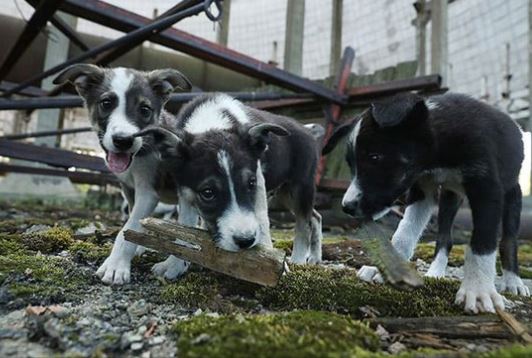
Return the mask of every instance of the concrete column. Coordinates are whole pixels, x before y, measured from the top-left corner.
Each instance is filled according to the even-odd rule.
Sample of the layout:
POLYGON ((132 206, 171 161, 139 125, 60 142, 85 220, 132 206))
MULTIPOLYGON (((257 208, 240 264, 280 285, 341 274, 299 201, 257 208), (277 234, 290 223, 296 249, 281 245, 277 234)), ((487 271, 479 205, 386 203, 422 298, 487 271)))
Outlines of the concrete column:
MULTIPOLYGON (((45 70, 64 62, 68 58, 69 44, 70 40, 52 25, 48 36, 44 65, 45 70)), ((62 112, 60 109, 45 109, 38 112, 37 126, 36 131, 47 131, 59 129, 60 119, 62 112)), ((57 139, 56 137, 41 137, 36 139, 35 143, 39 145, 45 145, 51 147, 55 146, 57 139)), ((77 18, 63 13, 58 12, 58 16, 70 26, 75 29, 77 22, 77 18)), ((52 83, 54 76, 43 79, 40 87, 45 90, 50 90, 55 87, 52 83)))
POLYGON ((303 49, 304 25, 305 4, 305 0, 288 0, 287 5, 286 20, 285 41, 284 64, 284 69, 290 72, 298 75, 302 75, 303 49))
POLYGON ((442 84, 446 86, 448 79, 448 48, 447 35, 448 33, 447 28, 448 0, 431 0, 431 18, 432 22, 431 45, 431 74, 440 74, 442 77, 442 84))
POLYGON ((227 47, 228 41, 230 18, 231 0, 224 0, 222 4, 223 4, 223 10, 222 17, 221 21, 218 26, 217 37, 217 43, 227 47))
POLYGON ((337 73, 338 66, 342 55, 342 20, 343 0, 332 0, 332 10, 331 33, 331 42, 330 65, 330 75, 333 76, 337 73))
POLYGON ((414 4, 414 8, 416 9, 417 17, 411 22, 416 28, 416 54, 418 65, 418 69, 417 74, 422 76, 427 74, 426 65, 426 26, 430 18, 430 13, 427 8, 426 0, 417 0, 414 4))

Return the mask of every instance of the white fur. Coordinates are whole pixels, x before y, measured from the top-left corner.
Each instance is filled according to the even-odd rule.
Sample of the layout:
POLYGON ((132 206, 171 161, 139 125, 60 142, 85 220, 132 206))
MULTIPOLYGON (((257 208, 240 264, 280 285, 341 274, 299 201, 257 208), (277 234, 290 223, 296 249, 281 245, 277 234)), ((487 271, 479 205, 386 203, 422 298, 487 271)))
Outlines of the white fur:
MULTIPOLYGON (((184 274, 188 269, 190 263, 171 255, 164 261, 156 264, 152 267, 152 272, 159 277, 163 277, 166 279, 172 280, 184 274)), ((198 226, 198 214, 195 208, 192 204, 194 194, 188 189, 183 189, 178 192, 179 200, 179 211, 178 222, 182 225, 194 227, 198 226)))
POLYGON ((429 110, 433 110, 436 109, 440 107, 440 104, 436 102, 432 99, 428 99, 424 101, 426 106, 429 110))
POLYGON ((430 267, 425 276, 429 277, 440 278, 445 277, 447 264, 448 264, 448 252, 444 249, 440 249, 437 254, 430 266, 430 267))
POLYGON ((465 253, 464 276, 460 288, 456 296, 455 304, 464 305, 464 310, 469 313, 488 312, 495 312, 495 306, 504 310, 504 301, 502 297, 496 290, 494 281, 496 274, 495 268, 496 252, 485 255, 474 255, 468 246, 465 253))
POLYGON ((266 186, 261 164, 259 159, 257 163, 256 180, 255 209, 255 214, 259 221, 259 231, 257 234, 257 241, 261 244, 271 249, 273 246, 270 233, 270 226, 268 212, 268 202, 266 186))
POLYGON ((373 214, 372 218, 375 222, 376 221, 380 219, 390 212, 391 208, 389 207, 380 211, 375 214, 373 214))
POLYGON ((501 292, 505 291, 517 295, 526 296, 530 296, 530 292, 529 288, 525 285, 520 277, 512 271, 508 271, 503 269, 502 272, 502 280, 499 288, 501 292))
MULTIPOLYGON (((254 213, 248 210, 243 210, 238 204, 233 181, 231 175, 230 169, 231 165, 229 155, 224 151, 218 152, 218 160, 219 164, 226 174, 228 182, 230 194, 230 203, 228 207, 217 221, 218 232, 220 236, 218 244, 219 247, 228 251, 238 251, 239 248, 232 237, 255 237, 259 232, 259 224, 254 213)), ((252 246, 256 245, 256 239, 252 246)))
MULTIPOLYGON (((362 192, 359 185, 356 172, 356 167, 355 169, 355 175, 342 199, 342 206, 346 206, 347 204, 351 202, 360 200, 361 196, 362 196, 362 192)), ((349 138, 353 152, 353 156, 356 149, 356 143, 358 135, 360 130, 361 124, 361 119, 355 126, 350 135, 349 138)))
POLYGON ((239 101, 225 94, 219 94, 202 104, 195 109, 188 120, 184 130, 192 134, 199 134, 211 130, 226 130, 232 128, 233 124, 230 119, 223 115, 223 110, 229 111, 236 119, 241 124, 248 123, 250 120, 247 115, 243 106, 239 101))
POLYGON ((407 207, 403 219, 400 221, 399 225, 392 238, 392 245, 405 260, 410 260, 413 254, 416 245, 431 217, 434 203, 432 195, 426 194, 425 199, 415 202, 407 207))
POLYGON ((377 267, 373 266, 368 266, 364 265, 358 270, 357 275, 358 278, 363 281, 373 283, 383 283, 384 281, 382 276, 379 271, 377 267))
MULTIPOLYGON (((110 151, 116 152, 120 151, 114 146, 112 136, 118 134, 125 136, 132 135, 139 131, 138 127, 128 120, 126 112, 126 93, 133 79, 133 75, 128 73, 125 68, 117 68, 112 71, 114 75, 110 84, 110 91, 116 93, 118 100, 118 104, 109 117, 107 128, 102 141, 105 148, 110 151)), ((142 146, 142 137, 138 137, 134 139, 134 143, 128 152, 133 153, 137 152, 142 146)))

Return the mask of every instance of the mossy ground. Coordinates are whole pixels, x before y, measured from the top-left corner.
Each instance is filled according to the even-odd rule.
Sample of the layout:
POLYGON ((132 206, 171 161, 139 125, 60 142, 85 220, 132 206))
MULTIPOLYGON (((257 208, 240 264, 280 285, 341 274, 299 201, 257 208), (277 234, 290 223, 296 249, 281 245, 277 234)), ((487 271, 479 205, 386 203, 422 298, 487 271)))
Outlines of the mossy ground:
POLYGON ((254 315, 231 315, 215 318, 204 315, 195 317, 190 320, 178 323, 175 328, 178 338, 177 344, 180 355, 187 357, 207 358, 212 357, 295 357, 325 357, 356 356, 357 352, 364 350, 375 351, 379 348, 379 339, 375 333, 364 324, 353 320, 345 316, 324 312, 307 311, 303 312, 297 312, 254 315))
MULTIPOLYGON (((191 357, 230 356, 278 356, 377 357, 388 356, 382 351, 383 344, 363 320, 369 311, 378 316, 411 317, 462 315, 461 308, 453 304, 459 282, 450 280, 425 280, 425 286, 415 291, 400 291, 385 285, 371 285, 359 281, 353 269, 334 269, 321 266, 292 266, 276 288, 266 288, 240 281, 193 266, 189 273, 175 282, 156 282, 150 271, 151 265, 165 258, 163 254, 149 252, 141 257, 134 258, 132 266, 133 284, 126 290, 131 303, 140 297, 153 304, 172 304, 181 309, 185 307, 190 313, 199 310, 218 313, 218 318, 208 315, 197 315, 176 324, 172 331, 180 356, 191 357)), ((82 300, 87 291, 104 287, 93 273, 111 251, 111 241, 94 235, 86 235, 81 238, 73 234, 78 228, 100 220, 108 226, 118 226, 117 216, 75 207, 68 210, 60 206, 44 206, 29 210, 24 205, 15 207, 21 214, 0 222, 0 313, 31 304, 46 304, 82 300), (26 230, 37 223, 52 227, 44 232, 25 234, 26 230)), ((532 348, 517 345, 477 356, 494 357, 531 357, 532 348)), ((276 246, 290 252, 294 230, 273 230, 272 235, 276 246)), ((410 346, 400 357, 446 356, 442 350, 417 350, 410 346)), ((523 267, 532 267, 532 246, 521 246, 520 257, 523 267)), ((433 254, 433 245, 421 244, 417 251, 417 256, 430 261, 433 254)), ((463 260, 463 247, 456 245, 450 259, 451 265, 459 265, 463 260)), ((325 235, 324 244, 343 242, 349 239, 349 233, 345 235, 325 235)), ((120 292, 124 288, 112 288, 120 292)))

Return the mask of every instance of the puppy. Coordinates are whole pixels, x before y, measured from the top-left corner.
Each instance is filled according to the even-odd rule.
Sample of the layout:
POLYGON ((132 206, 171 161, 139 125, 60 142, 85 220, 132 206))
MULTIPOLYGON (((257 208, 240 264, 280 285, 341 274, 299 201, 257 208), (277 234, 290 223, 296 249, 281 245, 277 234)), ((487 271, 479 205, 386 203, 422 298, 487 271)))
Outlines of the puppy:
POLYGON ((173 132, 158 127, 143 131, 143 135, 154 134, 155 140, 160 146, 164 156, 173 156, 180 196, 197 210, 206 227, 212 232, 219 247, 231 251, 245 249, 261 244, 271 246, 266 194, 274 191, 281 196, 296 218, 296 233, 292 258, 293 263, 317 263, 321 261, 321 216, 313 207, 315 192, 314 180, 318 158, 318 147, 316 141, 309 130, 293 120, 251 108, 224 94, 200 96, 184 107, 178 116, 178 124, 173 132))
MULTIPOLYGON (((177 203, 177 189, 170 169, 159 160, 159 155, 150 139, 132 136, 142 129, 155 124, 175 125, 175 118, 164 110, 164 106, 173 90, 189 91, 191 86, 187 78, 177 70, 169 69, 142 72, 131 69, 121 68, 107 69, 87 64, 72 65, 55 78, 54 84, 73 83, 84 101, 93 127, 106 154, 106 163, 109 168, 119 179, 130 210, 128 219, 116 238, 111 254, 96 272, 103 282, 111 284, 123 284, 130 281, 130 263, 137 249, 137 245, 124 240, 123 232, 128 229, 142 230, 139 220, 151 214, 159 200, 171 203, 177 203)), ((170 278, 174 278, 186 270, 187 264, 179 259, 170 267, 162 265, 154 266, 154 273, 170 278)), ((195 225, 194 218, 186 215, 180 215, 184 224, 195 225)))
MULTIPOLYGON (((499 227, 502 222, 502 236, 500 250, 503 272, 503 289, 528 296, 530 292, 518 275, 517 248, 516 240, 520 223, 521 195, 518 177, 523 157, 523 144, 520 129, 507 115, 483 103, 464 95, 448 93, 426 100, 415 94, 408 93, 395 96, 374 104, 355 121, 336 130, 323 152, 328 153, 342 137, 347 136, 347 161, 354 177, 342 200, 343 211, 355 217, 377 220, 388 212, 392 204, 402 193, 409 192, 405 214, 392 238, 392 244, 407 261, 412 257, 417 242, 431 217, 437 191, 441 186, 443 206, 442 219, 447 228, 442 231, 449 232, 462 196, 467 197, 471 208, 474 228, 470 244, 465 254, 464 277, 456 297, 456 304, 463 304, 467 312, 494 311, 495 307, 504 308, 503 297, 495 290, 497 236, 499 227)), ((449 235, 440 235, 435 259, 427 275, 439 277, 443 276, 452 242, 449 235)), ((368 281, 381 280, 376 268, 362 267, 358 277, 368 281)))

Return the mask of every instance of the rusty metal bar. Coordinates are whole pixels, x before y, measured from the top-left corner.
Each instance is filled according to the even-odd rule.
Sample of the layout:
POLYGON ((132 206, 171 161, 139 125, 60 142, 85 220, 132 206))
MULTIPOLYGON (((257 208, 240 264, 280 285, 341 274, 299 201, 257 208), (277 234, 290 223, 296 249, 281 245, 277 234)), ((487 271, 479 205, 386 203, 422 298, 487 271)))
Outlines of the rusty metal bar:
MULTIPOLYGON (((84 42, 77 34, 75 30, 73 29, 60 18, 54 14, 49 21, 60 31, 74 44, 84 51, 88 51, 89 48, 84 42)), ((39 0, 26 0, 33 8, 37 8, 40 4, 39 0)))
POLYGON ((19 140, 23 139, 32 138, 52 136, 68 134, 72 134, 91 131, 94 129, 91 127, 81 127, 77 128, 63 129, 60 130, 48 131, 32 132, 20 134, 16 134, 0 136, 0 140, 19 140))
POLYGON ((442 80, 440 75, 427 75, 409 79, 397 80, 376 84, 351 88, 348 92, 349 98, 350 100, 359 99, 375 96, 379 96, 390 95, 398 92, 416 90, 431 91, 440 89, 441 87, 442 80))
POLYGON ((32 174, 56 176, 67 177, 74 183, 78 183, 100 185, 110 184, 113 185, 119 185, 119 181, 114 175, 108 174, 89 172, 75 171, 71 171, 59 169, 54 169, 19 165, 0 163, 0 173, 6 174, 10 172, 28 174, 32 174))
POLYGON ((46 25, 48 21, 64 0, 42 0, 28 22, 4 61, 0 67, 0 80, 4 79, 9 72, 14 66, 22 55, 40 32, 46 25))
MULTIPOLYGON (((39 97, 19 99, 0 99, 0 110, 22 110, 53 108, 66 108, 83 107, 83 100, 78 96, 65 95, 56 97, 39 97)), ((309 94, 286 94, 266 92, 226 92, 230 95, 239 100, 244 101, 272 100, 289 99, 306 99, 313 96, 309 94)), ((179 93, 171 95, 168 104, 174 104, 185 103, 202 94, 208 94, 208 92, 190 92, 188 93, 179 93)))
MULTIPOLYGON (((355 56, 355 51, 350 47, 346 47, 343 54, 340 65, 338 68, 338 73, 335 79, 335 85, 336 91, 339 95, 343 95, 346 91, 349 77, 351 73, 352 66, 355 56)), ((341 107, 335 104, 331 104, 327 106, 325 111, 327 123, 326 130, 322 143, 323 147, 327 143, 340 117, 341 111, 341 107)), ((318 165, 315 179, 315 183, 319 184, 323 176, 327 160, 325 156, 321 156, 318 165)))
POLYGON ((60 149, 47 147, 7 140, 0 140, 0 156, 43 163, 56 167, 69 168, 79 168, 107 173, 109 172, 103 159, 98 157, 80 154, 71 151, 60 149))
MULTIPOLYGON (((348 97, 339 95, 332 90, 316 82, 300 77, 248 56, 174 28, 170 28, 151 37, 151 41, 172 49, 191 55, 198 58, 265 81, 298 92, 309 92, 322 99, 339 104, 344 104, 348 97)), ((101 1, 65 0, 60 9, 71 14, 123 32, 131 31, 148 24, 151 20, 147 18, 101 1)))
MULTIPOLYGON (((33 97, 46 96, 47 92, 38 87, 30 86, 19 92, 20 96, 21 95, 33 97)), ((5 92, 17 86, 19 84, 7 81, 1 81, 0 84, 0 91, 5 92)))
POLYGON ((74 58, 66 61, 43 72, 33 77, 14 88, 5 92, 2 96, 7 97, 47 77, 52 75, 73 64, 81 62, 87 59, 114 48, 126 45, 131 41, 135 41, 149 33, 149 34, 156 33, 171 26, 175 23, 187 17, 192 16, 204 11, 204 4, 199 4, 175 14, 147 24, 138 27, 134 30, 123 36, 115 40, 111 41, 85 52, 74 58))

